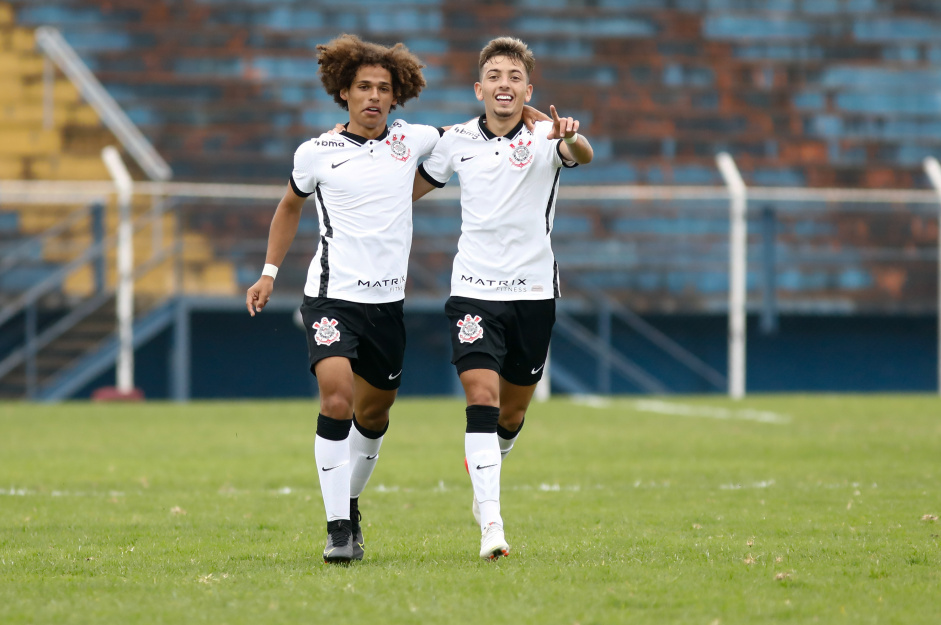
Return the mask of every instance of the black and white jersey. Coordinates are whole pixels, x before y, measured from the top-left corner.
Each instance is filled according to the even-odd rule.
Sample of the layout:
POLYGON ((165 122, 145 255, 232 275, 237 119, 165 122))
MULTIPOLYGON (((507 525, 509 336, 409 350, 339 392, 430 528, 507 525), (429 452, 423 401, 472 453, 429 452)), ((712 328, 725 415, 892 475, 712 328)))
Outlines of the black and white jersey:
POLYGON ((295 193, 301 197, 314 196, 320 224, 320 245, 308 271, 305 294, 311 297, 327 297, 363 303, 384 303, 403 299, 412 234, 412 193, 414 174, 419 158, 430 153, 441 136, 439 130, 431 126, 413 125, 396 119, 377 139, 368 139, 345 131, 338 134, 323 134, 302 144, 295 153, 291 184, 295 193))
POLYGON ((441 187, 457 172, 461 186, 462 230, 452 272, 451 295, 498 301, 551 299, 559 296, 558 272, 550 242, 561 167, 576 167, 575 161, 564 162, 558 147, 561 140, 545 138, 552 130, 552 122, 538 122, 531 133, 521 122, 505 136, 498 137, 488 130, 484 117, 454 127, 443 135, 428 160, 419 167, 420 174, 434 186, 441 187))

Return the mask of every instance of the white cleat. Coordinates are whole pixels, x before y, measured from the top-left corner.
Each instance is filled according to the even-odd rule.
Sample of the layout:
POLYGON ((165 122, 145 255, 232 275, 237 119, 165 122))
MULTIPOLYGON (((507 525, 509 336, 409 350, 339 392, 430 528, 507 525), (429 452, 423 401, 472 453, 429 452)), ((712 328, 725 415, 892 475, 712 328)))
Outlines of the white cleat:
POLYGON ((496 523, 490 523, 482 532, 480 557, 489 560, 494 560, 500 557, 505 557, 509 555, 510 548, 505 539, 503 527, 496 523))

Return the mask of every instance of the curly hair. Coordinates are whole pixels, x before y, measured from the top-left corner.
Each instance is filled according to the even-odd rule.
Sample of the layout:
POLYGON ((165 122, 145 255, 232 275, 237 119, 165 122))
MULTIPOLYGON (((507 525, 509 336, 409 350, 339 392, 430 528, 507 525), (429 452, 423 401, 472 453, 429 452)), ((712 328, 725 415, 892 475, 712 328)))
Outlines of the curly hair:
POLYGON ((531 75, 535 67, 535 59, 533 54, 527 44, 517 38, 509 37, 500 37, 492 40, 481 50, 479 61, 479 72, 482 72, 486 62, 495 57, 506 57, 518 63, 524 67, 528 78, 531 75))
POLYGON ((378 66, 388 70, 392 78, 393 94, 398 104, 404 104, 407 100, 418 97, 426 82, 420 70, 425 66, 400 42, 391 47, 363 41, 355 35, 343 34, 326 44, 317 45, 321 79, 327 93, 333 96, 335 102, 342 108, 348 110, 348 103, 340 97, 341 90, 350 88, 360 67, 365 66, 378 66))

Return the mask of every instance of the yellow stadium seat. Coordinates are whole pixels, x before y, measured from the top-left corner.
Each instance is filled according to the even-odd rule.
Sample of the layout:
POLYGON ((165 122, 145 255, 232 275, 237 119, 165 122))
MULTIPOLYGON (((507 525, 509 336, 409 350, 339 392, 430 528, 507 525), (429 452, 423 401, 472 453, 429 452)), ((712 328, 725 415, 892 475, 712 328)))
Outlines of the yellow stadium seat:
POLYGON ((69 275, 63 283, 63 291, 68 295, 79 297, 87 297, 93 293, 95 288, 93 271, 90 265, 83 265, 69 275))
POLYGON ((54 131, 27 129, 5 129, 3 133, 3 141, 0 141, 0 156, 36 156, 52 154, 61 150, 62 142, 60 134, 54 131))
POLYGON ((23 173, 23 163, 22 159, 12 158, 0 158, 0 179, 4 178, 9 179, 18 179, 22 177, 23 173))
MULTIPOLYGON (((58 80, 53 84, 52 91, 53 101, 60 104, 63 103, 73 104, 79 102, 81 98, 80 93, 76 87, 66 80, 58 80)), ((24 96, 39 105, 44 102, 46 96, 44 83, 40 81, 35 83, 29 84, 24 87, 23 92, 24 96)))
POLYGON ((96 156, 73 156, 60 154, 46 158, 33 160, 31 170, 34 178, 56 180, 99 180, 108 179, 108 172, 102 160, 96 156))
POLYGON ((4 75, 0 75, 0 104, 20 102, 24 96, 24 89, 22 83, 18 78, 4 75))
POLYGON ((35 38, 34 33, 32 30, 21 28, 17 28, 13 30, 10 43, 10 48, 15 51, 20 52, 35 52, 35 38))

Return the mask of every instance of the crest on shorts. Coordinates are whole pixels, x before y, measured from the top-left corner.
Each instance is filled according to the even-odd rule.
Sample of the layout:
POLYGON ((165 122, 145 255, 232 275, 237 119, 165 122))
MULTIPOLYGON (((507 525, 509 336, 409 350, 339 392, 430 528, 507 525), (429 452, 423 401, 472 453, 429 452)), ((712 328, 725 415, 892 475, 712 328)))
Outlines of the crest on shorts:
POLYGON ((473 316, 466 314, 464 319, 457 321, 457 325, 460 329, 458 336, 461 343, 472 343, 483 336, 483 329, 480 324, 481 320, 481 316, 473 316))
POLYGON ((521 168, 531 163, 533 159, 533 154, 529 147, 533 141, 528 141, 525 145, 521 138, 517 144, 510 143, 511 152, 510 155, 510 162, 515 166, 521 168))
POLYGON ((403 161, 407 161, 410 156, 410 150, 403 141, 405 137, 405 135, 398 136, 397 134, 393 134, 391 138, 386 140, 386 144, 391 145, 391 155, 398 160, 403 161))
POLYGON ((317 345, 329 345, 340 340, 340 332, 336 327, 338 323, 336 319, 328 319, 324 316, 320 322, 315 322, 312 326, 316 331, 314 337, 317 345))

